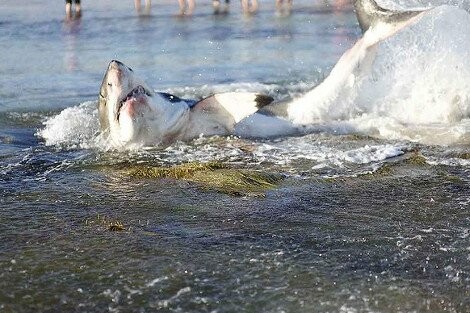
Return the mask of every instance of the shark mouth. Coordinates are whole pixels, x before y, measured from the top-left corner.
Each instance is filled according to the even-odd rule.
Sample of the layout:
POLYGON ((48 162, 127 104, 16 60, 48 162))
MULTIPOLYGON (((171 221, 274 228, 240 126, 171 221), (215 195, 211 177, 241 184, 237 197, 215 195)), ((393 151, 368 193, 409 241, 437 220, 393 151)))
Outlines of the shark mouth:
POLYGON ((121 110, 123 107, 128 101, 135 100, 142 96, 147 96, 151 97, 152 96, 150 92, 146 90, 143 86, 139 85, 138 85, 127 94, 119 103, 117 113, 117 120, 119 120, 121 110))

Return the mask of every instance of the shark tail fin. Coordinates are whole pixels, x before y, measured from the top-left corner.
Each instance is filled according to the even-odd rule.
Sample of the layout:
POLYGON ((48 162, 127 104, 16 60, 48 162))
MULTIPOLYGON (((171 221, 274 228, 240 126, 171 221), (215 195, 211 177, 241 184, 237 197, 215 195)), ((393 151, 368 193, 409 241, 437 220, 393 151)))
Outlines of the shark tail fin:
POLYGON ((421 10, 403 11, 398 11, 386 9, 382 7, 374 0, 354 0, 354 5, 357 18, 362 31, 364 32, 368 29, 375 24, 379 22, 390 23, 398 23, 406 21, 426 10, 422 9, 421 10))
POLYGON ((377 17, 378 13, 384 13, 386 10, 382 8, 373 0, 355 0, 354 5, 357 18, 362 31, 364 32, 370 27, 377 17))

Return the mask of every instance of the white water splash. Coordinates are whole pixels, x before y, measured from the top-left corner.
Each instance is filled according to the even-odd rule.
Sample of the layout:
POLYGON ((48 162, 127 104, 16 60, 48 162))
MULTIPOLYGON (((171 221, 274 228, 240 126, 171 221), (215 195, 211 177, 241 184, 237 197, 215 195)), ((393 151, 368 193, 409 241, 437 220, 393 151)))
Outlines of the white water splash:
POLYGON ((397 32, 386 25, 369 30, 357 44, 344 55, 323 83, 302 97, 295 100, 290 104, 289 113, 294 122, 301 124, 326 125, 333 123, 346 124, 356 132, 389 139, 402 139, 426 143, 445 144, 468 141, 470 109, 470 32, 464 31, 470 28, 470 14, 456 7, 442 6, 425 13, 397 32))
POLYGON ((45 144, 49 146, 64 146, 70 149, 79 148, 91 148, 97 146, 100 139, 98 135, 99 131, 98 113, 96 107, 96 101, 88 101, 77 106, 64 109, 64 110, 57 115, 49 118, 43 123, 45 127, 37 132, 37 135, 41 137, 45 140, 45 144))
POLYGON ((292 139, 275 143, 266 143, 258 146, 253 153, 260 162, 273 162, 279 165, 287 165, 302 160, 308 160, 311 164, 315 164, 316 169, 332 165, 342 167, 348 164, 367 164, 384 160, 402 155, 410 148, 405 145, 395 144, 397 145, 387 144, 367 144, 362 146, 358 143, 346 145, 342 146, 339 142, 325 144, 325 142, 314 140, 303 140, 303 138, 292 138, 292 139))

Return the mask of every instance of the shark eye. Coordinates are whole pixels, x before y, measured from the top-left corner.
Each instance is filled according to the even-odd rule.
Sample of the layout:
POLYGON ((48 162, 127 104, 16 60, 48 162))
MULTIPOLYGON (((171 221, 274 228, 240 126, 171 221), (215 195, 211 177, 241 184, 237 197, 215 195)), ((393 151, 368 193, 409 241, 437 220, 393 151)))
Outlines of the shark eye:
POLYGON ((110 87, 112 87, 112 83, 108 83, 106 84, 110 87))

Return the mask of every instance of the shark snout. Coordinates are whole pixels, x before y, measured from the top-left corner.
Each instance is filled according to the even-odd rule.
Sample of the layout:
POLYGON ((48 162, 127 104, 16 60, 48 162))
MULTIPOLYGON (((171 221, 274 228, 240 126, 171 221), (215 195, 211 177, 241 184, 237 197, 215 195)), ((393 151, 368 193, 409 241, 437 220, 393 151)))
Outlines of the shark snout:
POLYGON ((117 60, 113 60, 109 63, 108 70, 112 69, 121 71, 124 70, 130 70, 128 71, 132 72, 134 71, 123 63, 117 60))
POLYGON ((111 68, 116 68, 125 67, 125 65, 121 62, 117 60, 114 60, 110 61, 110 62, 108 67, 111 68))
POLYGON ((111 61, 108 67, 108 74, 110 75, 114 75, 115 79, 121 80, 124 73, 124 76, 126 71, 125 69, 125 65, 118 61, 115 60, 111 61))

